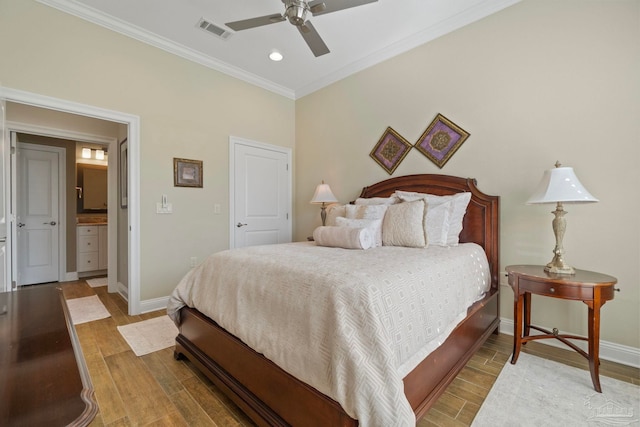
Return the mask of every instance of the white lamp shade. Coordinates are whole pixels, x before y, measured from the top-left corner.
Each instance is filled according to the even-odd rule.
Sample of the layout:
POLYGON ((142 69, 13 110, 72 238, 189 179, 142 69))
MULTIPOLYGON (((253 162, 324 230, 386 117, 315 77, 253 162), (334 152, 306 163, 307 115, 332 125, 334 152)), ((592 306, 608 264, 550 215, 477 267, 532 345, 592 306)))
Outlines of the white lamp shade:
POLYGON ((332 192, 328 184, 322 183, 317 186, 314 194, 310 202, 311 203, 332 203, 338 201, 332 192))
POLYGON ((580 182, 571 167, 558 167, 544 171, 543 177, 534 193, 527 202, 527 204, 549 203, 562 202, 596 202, 599 200, 589 193, 580 182))
POLYGON ((90 159, 92 155, 91 149, 89 148, 82 148, 82 155, 81 153, 82 158, 90 159))
POLYGON ((96 152, 95 158, 98 160, 104 160, 105 156, 105 154, 104 150, 100 149, 97 149, 96 152))

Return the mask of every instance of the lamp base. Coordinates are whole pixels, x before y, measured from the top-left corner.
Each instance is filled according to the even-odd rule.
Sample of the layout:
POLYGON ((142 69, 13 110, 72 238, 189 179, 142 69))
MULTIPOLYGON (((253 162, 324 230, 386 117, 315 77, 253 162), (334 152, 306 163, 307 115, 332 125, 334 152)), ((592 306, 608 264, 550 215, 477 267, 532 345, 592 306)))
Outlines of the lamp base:
POLYGON ((557 274, 574 275, 576 270, 572 267, 564 264, 564 263, 560 265, 555 265, 553 260, 545 266, 544 271, 550 273, 557 274))
POLYGON ((554 255, 553 259, 545 266, 544 270, 550 273, 571 275, 575 274, 574 268, 566 264, 563 258, 564 251, 562 242, 566 227, 566 221, 564 217, 567 211, 564 211, 562 202, 557 202, 556 210, 552 212, 554 215, 554 219, 552 223, 556 242, 556 245, 553 251, 554 255))

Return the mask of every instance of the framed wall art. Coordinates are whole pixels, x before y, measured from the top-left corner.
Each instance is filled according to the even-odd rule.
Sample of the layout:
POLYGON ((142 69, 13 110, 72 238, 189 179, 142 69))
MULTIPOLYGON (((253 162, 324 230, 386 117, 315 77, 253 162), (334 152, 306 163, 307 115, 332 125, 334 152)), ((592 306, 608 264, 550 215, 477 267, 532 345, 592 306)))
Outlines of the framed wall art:
POLYGON ((128 143, 126 137, 120 144, 119 156, 118 169, 120 204, 121 208, 127 208, 128 204, 128 143))
POLYGON ((177 158, 174 158, 174 186, 179 187, 190 187, 203 188, 203 174, 202 170, 203 166, 203 162, 198 160, 193 160, 177 158))
POLYGON ((406 156, 412 147, 412 145, 394 130, 390 127, 387 128, 373 149, 370 155, 377 163, 391 175, 406 156))
POLYGON ((470 134, 440 114, 437 115, 424 132, 416 143, 415 148, 428 158, 441 169, 460 147, 470 134))

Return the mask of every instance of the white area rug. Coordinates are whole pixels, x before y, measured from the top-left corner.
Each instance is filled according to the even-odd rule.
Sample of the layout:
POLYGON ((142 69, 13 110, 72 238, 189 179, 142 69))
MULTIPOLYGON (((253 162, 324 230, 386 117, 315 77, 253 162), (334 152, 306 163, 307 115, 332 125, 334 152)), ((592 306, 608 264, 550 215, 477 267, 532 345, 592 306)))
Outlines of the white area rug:
POLYGON ((92 296, 72 299, 66 301, 74 325, 80 324, 101 319, 110 317, 110 314, 97 295, 92 296))
POLYGON ((93 288, 98 287, 105 286, 108 284, 107 281, 107 277, 102 277, 98 278, 88 279, 87 282, 88 285, 93 288))
POLYGON ((640 426, 640 387, 600 375, 600 380, 603 393, 598 393, 594 390, 589 371, 583 370, 533 356, 525 353, 521 353, 516 365, 506 364, 474 420, 472 425, 477 427, 550 426, 640 426))
POLYGON ((178 333, 178 328, 168 316, 164 315, 156 318, 117 327, 118 330, 137 356, 140 356, 175 345, 175 340, 178 333))

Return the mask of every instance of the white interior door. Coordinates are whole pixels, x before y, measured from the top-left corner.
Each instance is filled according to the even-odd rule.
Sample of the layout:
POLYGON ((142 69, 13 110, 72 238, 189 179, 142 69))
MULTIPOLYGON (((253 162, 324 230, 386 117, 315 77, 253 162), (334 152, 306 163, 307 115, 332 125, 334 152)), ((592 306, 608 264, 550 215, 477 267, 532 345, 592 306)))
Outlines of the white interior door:
POLYGON ((17 286, 59 281, 59 223, 61 219, 59 215, 59 165, 60 153, 58 148, 18 143, 17 168, 17 189, 19 196, 17 200, 17 286))
POLYGON ((231 137, 230 145, 232 175, 231 180, 231 247, 238 247, 291 242, 291 188, 290 151, 282 147, 277 147, 231 137))

